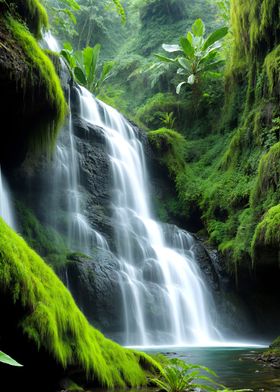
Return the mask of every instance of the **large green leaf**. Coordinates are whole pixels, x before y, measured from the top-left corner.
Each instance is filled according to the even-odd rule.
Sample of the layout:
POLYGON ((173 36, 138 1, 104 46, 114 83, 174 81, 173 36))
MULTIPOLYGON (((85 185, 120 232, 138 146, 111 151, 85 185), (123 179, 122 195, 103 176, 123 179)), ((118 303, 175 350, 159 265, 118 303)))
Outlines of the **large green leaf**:
POLYGON ((100 78, 99 78, 101 83, 108 79, 108 78, 110 75, 111 70, 112 70, 115 64, 114 61, 108 61, 104 63, 102 71, 100 78))
POLYGON ((84 67, 84 60, 83 51, 75 51, 73 55, 75 60, 75 65, 76 65, 83 69, 84 67))
POLYGON ((82 85, 87 87, 87 79, 83 71, 80 67, 76 66, 74 69, 74 74, 79 84, 80 83, 82 85))
POLYGON ((190 69, 190 64, 187 60, 186 58, 181 57, 179 58, 178 59, 179 64, 184 68, 184 69, 189 71, 190 69))
POLYGON ((204 63, 211 62, 217 57, 218 53, 218 51, 217 50, 213 50, 211 51, 207 51, 205 55, 199 60, 199 64, 204 63))
POLYGON ((162 47, 165 51, 170 52, 182 51, 182 50, 179 45, 176 45, 162 44, 162 47))
POLYGON ((101 44, 96 44, 92 49, 91 51, 87 52, 87 48, 84 49, 84 64, 88 81, 89 86, 91 86, 97 77, 96 72, 97 74, 97 65, 99 58, 101 48, 101 44))
POLYGON ((187 57, 192 58, 194 57, 194 48, 188 39, 184 37, 180 37, 180 44, 184 52, 187 57))
POLYGON ((60 53, 66 61, 71 69, 74 68, 75 64, 76 64, 75 60, 72 55, 71 52, 65 49, 62 49, 60 52, 60 53))
POLYGON ((12 366, 17 366, 19 367, 24 366, 22 365, 13 359, 8 355, 1 351, 0 352, 0 362, 8 364, 12 366))
POLYGON ((200 19, 196 19, 192 26, 192 31, 194 35, 198 37, 202 37, 204 35, 205 31, 205 26, 202 20, 200 19))
POLYGON ((206 40, 203 46, 203 50, 207 50, 206 49, 217 41, 223 38, 228 33, 228 29, 227 27, 223 27, 219 29, 210 34, 206 40))
POLYGON ((96 44, 92 49, 92 47, 88 47, 84 48, 83 53, 83 55, 84 67, 87 78, 90 79, 92 78, 92 73, 95 76, 96 69, 101 47, 100 44, 96 44))
POLYGON ((156 57, 162 62, 173 63, 177 60, 173 59, 157 54, 155 54, 155 58, 156 57))

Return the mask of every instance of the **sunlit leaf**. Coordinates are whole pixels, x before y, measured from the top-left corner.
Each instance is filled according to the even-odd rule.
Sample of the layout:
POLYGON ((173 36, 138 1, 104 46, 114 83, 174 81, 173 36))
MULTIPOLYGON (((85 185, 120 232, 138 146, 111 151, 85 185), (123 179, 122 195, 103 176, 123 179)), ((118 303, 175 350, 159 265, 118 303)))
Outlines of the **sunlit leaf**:
POLYGON ((0 352, 0 362, 13 366, 21 367, 24 365, 22 365, 16 361, 8 355, 1 351, 0 352))
POLYGON ((205 26, 202 20, 201 19, 197 19, 193 24, 192 27, 192 31, 194 35, 198 37, 202 37, 204 35, 205 31, 205 26))
POLYGON ((227 27, 223 27, 219 29, 210 34, 206 40, 203 47, 203 50, 207 50, 206 49, 217 41, 225 37, 228 32, 228 28, 227 27))
POLYGON ((175 45, 163 44, 162 43, 162 47, 165 51, 169 52, 173 52, 182 51, 182 50, 179 45, 173 44, 175 45))
POLYGON ((196 75, 192 74, 188 77, 187 83, 191 85, 193 85, 195 82, 195 76, 196 75))
POLYGON ((184 84, 186 84, 185 80, 184 82, 179 83, 176 88, 176 93, 179 94, 180 94, 181 88, 184 84))
POLYGON ((189 70, 190 68, 189 63, 185 58, 181 57, 177 59, 179 60, 178 61, 181 66, 186 70, 189 70))
POLYGON ((180 37, 180 44, 184 52, 187 57, 192 58, 194 57, 194 48, 187 38, 183 37, 180 37))
POLYGON ((173 63, 177 60, 176 59, 172 59, 158 54, 155 54, 155 58, 156 56, 160 61, 169 63, 173 63))

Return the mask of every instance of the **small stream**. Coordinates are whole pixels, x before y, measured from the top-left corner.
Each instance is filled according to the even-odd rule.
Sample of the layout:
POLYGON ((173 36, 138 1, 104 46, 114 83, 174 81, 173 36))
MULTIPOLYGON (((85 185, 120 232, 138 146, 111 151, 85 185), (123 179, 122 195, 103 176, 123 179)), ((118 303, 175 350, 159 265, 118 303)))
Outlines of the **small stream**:
MULTIPOLYGON (((280 369, 276 369, 254 360, 257 355, 263 351, 263 349, 257 348, 216 347, 206 348, 195 348, 177 348, 173 351, 162 350, 161 352, 171 358, 177 357, 184 360, 189 363, 199 364, 207 367, 215 371, 219 377, 216 381, 232 389, 250 388, 255 392, 273 392, 280 391, 280 369)), ((155 354, 159 350, 154 349, 145 351, 150 354, 155 354)))

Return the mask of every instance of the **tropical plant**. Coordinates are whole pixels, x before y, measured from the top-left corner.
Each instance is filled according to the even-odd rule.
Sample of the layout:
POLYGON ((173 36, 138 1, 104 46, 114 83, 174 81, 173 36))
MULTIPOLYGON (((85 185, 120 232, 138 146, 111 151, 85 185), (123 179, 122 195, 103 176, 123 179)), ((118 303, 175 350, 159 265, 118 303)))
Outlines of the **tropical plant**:
POLYGON ((191 86, 194 93, 198 91, 198 87, 203 77, 209 76, 213 78, 216 78, 220 76, 219 70, 224 61, 219 55, 219 51, 222 45, 220 40, 224 38, 228 31, 228 27, 221 27, 213 32, 205 38, 205 25, 201 19, 197 19, 193 24, 191 30, 187 32, 186 36, 181 36, 179 39, 179 44, 174 45, 164 44, 162 46, 165 51, 169 53, 180 53, 174 58, 167 57, 160 54, 155 55, 160 61, 158 64, 159 67, 167 63, 175 65, 177 68, 177 73, 183 80, 177 85, 176 90, 177 94, 179 94, 182 86, 188 84, 191 86))
POLYGON ((192 364, 188 364, 182 360, 174 358, 169 361, 167 365, 162 368, 161 374, 159 378, 152 378, 150 381, 158 387, 160 391, 171 392, 188 392, 196 390, 205 391, 216 391, 217 389, 211 386, 202 384, 205 381, 213 385, 214 384, 219 385, 211 378, 204 374, 209 374, 216 377, 216 373, 206 367, 192 364))
POLYGON ((74 51, 70 43, 65 43, 64 48, 60 53, 66 61, 72 71, 74 77, 77 82, 89 90, 97 95, 100 91, 102 84, 111 76, 111 72, 114 65, 114 61, 109 61, 105 62, 101 68, 101 72, 98 72, 98 65, 101 46, 100 44, 97 44, 93 47, 87 47, 80 51, 74 51))
POLYGON ((12 366, 17 366, 19 367, 24 366, 22 365, 13 359, 8 355, 1 351, 0 352, 0 362, 11 365, 12 366))
POLYGON ((174 124, 175 120, 174 112, 163 112, 160 117, 162 121, 163 125, 165 125, 167 129, 172 129, 174 128, 174 124))

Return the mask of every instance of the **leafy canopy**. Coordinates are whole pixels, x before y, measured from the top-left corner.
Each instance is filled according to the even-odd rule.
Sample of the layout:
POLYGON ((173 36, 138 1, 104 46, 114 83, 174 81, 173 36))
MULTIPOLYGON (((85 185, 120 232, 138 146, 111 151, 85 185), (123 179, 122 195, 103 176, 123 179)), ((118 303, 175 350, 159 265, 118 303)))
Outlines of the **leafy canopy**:
POLYGON ((177 73, 183 80, 177 85, 176 90, 177 94, 179 94, 183 85, 187 84, 194 86, 200 82, 202 77, 207 75, 213 78, 220 76, 218 70, 225 61, 219 57, 219 51, 222 45, 221 40, 228 32, 228 27, 222 27, 214 31, 205 38, 205 25, 201 19, 197 19, 193 24, 191 30, 186 33, 186 36, 181 36, 179 39, 179 44, 163 44, 162 47, 167 53, 179 53, 176 58, 166 56, 159 54, 154 54, 160 62, 156 64, 159 68, 167 63, 175 65, 177 68, 177 73))

